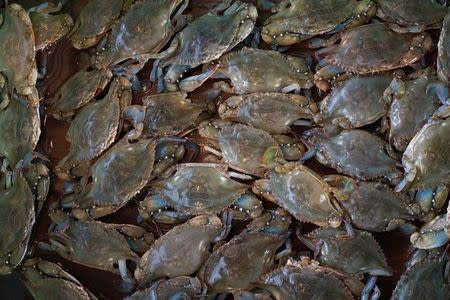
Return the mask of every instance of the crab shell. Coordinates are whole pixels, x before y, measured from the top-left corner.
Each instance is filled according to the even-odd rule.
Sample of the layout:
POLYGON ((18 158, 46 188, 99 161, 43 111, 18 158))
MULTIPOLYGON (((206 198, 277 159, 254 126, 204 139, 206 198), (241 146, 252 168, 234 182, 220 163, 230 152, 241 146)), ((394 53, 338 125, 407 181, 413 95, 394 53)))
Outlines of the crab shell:
POLYGON ((334 86, 330 94, 320 102, 320 111, 319 122, 335 124, 348 129, 361 127, 373 123, 388 113, 388 104, 383 98, 383 94, 393 77, 388 74, 377 74, 367 76, 356 76, 352 77, 341 84, 334 86))
POLYGON ((411 0, 407 1, 385 0, 376 0, 378 7, 377 15, 384 20, 396 23, 403 26, 419 26, 423 28, 440 22, 449 11, 447 7, 434 1, 411 0))
POLYGON ((448 273, 445 273, 449 263, 448 258, 441 254, 440 257, 424 254, 426 255, 425 259, 415 262, 410 266, 406 270, 397 283, 391 299, 394 300, 406 299, 417 300, 424 299, 430 297, 430 299, 450 299, 450 287, 448 273))
POLYGON ((58 14, 36 13, 30 13, 30 19, 33 25, 33 29, 35 36, 36 50, 43 50, 48 46, 52 44, 67 34, 72 28, 73 24, 73 20, 69 14, 58 14))
POLYGON ((262 29, 262 38, 266 43, 284 46, 293 44, 316 35, 339 31, 363 24, 375 14, 376 10, 376 5, 370 0, 359 1, 351 0, 328 0, 324 1, 306 0, 292 0, 289 7, 284 7, 266 20, 262 29))
POLYGON ((318 255, 318 259, 321 263, 351 275, 361 275, 365 273, 378 276, 392 276, 392 270, 388 265, 386 259, 382 250, 371 234, 365 231, 355 230, 355 236, 352 238, 348 238, 346 230, 341 228, 320 228, 313 231, 306 236, 308 243, 308 247, 315 245, 320 241, 322 244, 318 255))
POLYGON ((200 270, 198 276, 201 281, 205 282, 208 287, 208 293, 215 294, 242 290, 247 288, 263 274, 273 265, 275 252, 285 241, 288 228, 291 222, 289 215, 284 211, 279 209, 263 215, 257 218, 251 223, 238 235, 234 237, 228 242, 213 252, 200 270))
POLYGON ((364 180, 368 180, 399 173, 396 169, 397 162, 389 156, 384 150, 386 145, 384 141, 378 137, 366 131, 357 129, 347 130, 343 130, 335 136, 327 137, 321 130, 313 129, 304 133, 304 136, 316 151, 316 158, 323 164, 334 168, 340 173, 344 174, 364 180))
POLYGON ((119 17, 121 13, 125 0, 97 0, 95 1, 89 1, 81 10, 75 22, 74 30, 70 38, 74 47, 79 50, 91 47, 97 44, 103 34, 107 32, 119 17))
POLYGON ((448 184, 450 180, 450 153, 448 150, 450 146, 450 119, 441 120, 431 118, 414 137, 403 154, 402 163, 405 169, 405 176, 414 175, 411 181, 407 180, 406 187, 410 189, 417 190, 428 188, 432 188, 448 184))
POLYGON ((224 15, 206 14, 191 23, 176 35, 172 44, 178 43, 176 51, 162 61, 162 67, 170 65, 181 65, 188 66, 192 68, 212 61, 220 57, 247 37, 252 31, 258 15, 257 9, 253 5, 237 1, 233 4, 237 8, 231 13, 225 13, 224 15), (203 46, 198 47, 199 43, 203 46))
POLYGON ((450 81, 450 12, 445 18, 443 22, 442 28, 438 44, 438 49, 437 70, 439 78, 442 82, 446 82, 450 81))
POLYGON ((27 100, 20 96, 13 93, 13 94, 5 96, 10 98, 7 107, 0 111, 0 157, 6 158, 10 167, 14 168, 19 161, 34 150, 38 142, 41 133, 39 112, 37 106, 32 106, 27 103, 27 100))
POLYGON ((98 94, 102 92, 110 81, 113 75, 111 71, 107 69, 99 70, 88 71, 82 70, 76 73, 65 82, 60 88, 51 101, 51 107, 52 115, 57 119, 67 118, 75 114, 76 110, 87 104, 95 98, 98 94))
POLYGON ((266 131, 273 134, 289 133, 291 130, 291 124, 300 119, 312 120, 316 107, 305 97, 293 94, 275 93, 253 93, 253 94, 238 96, 233 96, 229 98, 223 103, 219 104, 218 113, 221 118, 249 125, 266 131))
POLYGON ((404 82, 399 81, 402 79, 394 79, 402 85, 400 93, 393 94, 389 114, 390 123, 389 138, 391 144, 400 151, 404 151, 413 137, 423 126, 433 114, 434 112, 441 104, 439 100, 436 96, 427 94, 427 87, 431 84, 437 81, 432 79, 430 74, 426 71, 425 73, 419 74, 416 79, 404 82))
POLYGON ((2 23, 0 27, 0 71, 8 80, 9 86, 9 90, 15 89, 19 95, 29 96, 29 100, 33 105, 39 102, 35 86, 37 78, 37 70, 35 58, 35 39, 31 21, 28 14, 23 7, 14 3, 7 6, 1 11, 2 17, 2 23))
POLYGON ((152 181, 151 185, 162 198, 178 211, 184 213, 193 215, 218 213, 232 204, 241 195, 248 189, 248 186, 233 180, 225 172, 226 168, 220 165, 200 164, 186 164, 184 165, 178 165, 176 174, 167 179, 156 181, 152 181))
POLYGON ((160 51, 175 32, 171 20, 171 16, 180 4, 187 0, 172 0, 168 1, 150 0, 148 1, 135 1, 119 21, 114 24, 105 44, 95 58, 95 66, 100 69, 105 68, 109 66, 118 64, 130 58, 134 58, 138 59, 142 55, 156 53, 160 51))
POLYGON ((340 42, 320 50, 320 54, 324 56, 326 60, 332 64, 352 73, 365 74, 396 69, 410 65, 418 61, 431 47, 431 39, 429 35, 423 32, 418 34, 408 33, 399 34, 393 31, 385 24, 370 24, 357 27, 344 32, 334 39, 340 42))
POLYGON ((282 92, 283 88, 294 85, 300 88, 308 89, 314 86, 313 75, 305 62, 302 58, 282 54, 276 51, 247 48, 241 50, 229 53, 220 58, 218 62, 219 66, 216 72, 230 79, 236 94, 246 94, 258 92, 282 92))
POLYGON ((123 206, 147 184, 153 177, 153 169, 155 158, 155 144, 148 140, 140 140, 134 143, 120 142, 114 146, 94 163, 91 169, 93 182, 87 195, 83 195, 78 199, 75 207, 72 212, 79 219, 98 218, 113 213, 123 206))
POLYGON ((58 164, 55 168, 55 173, 61 178, 66 179, 71 177, 71 169, 81 162, 85 162, 97 157, 111 145, 115 140, 119 132, 121 125, 121 112, 131 101, 131 84, 125 77, 120 77, 115 79, 111 85, 109 92, 103 99, 85 106, 76 116, 72 122, 66 135, 66 140, 71 143, 69 152, 58 164))
POLYGON ((222 227, 222 223, 218 217, 212 216, 201 215, 191 219, 185 223, 175 227, 158 239, 142 257, 135 271, 135 277, 140 287, 159 278, 166 277, 174 278, 178 276, 194 274, 201 266, 205 261, 209 253, 210 244, 219 234, 222 227))
POLYGON ((57 299, 95 300, 98 299, 86 289, 82 285, 79 281, 56 264, 37 258, 32 258, 25 261, 21 269, 22 278, 25 285, 35 299, 44 299, 51 295, 57 299))
POLYGON ((16 266, 22 261, 26 253, 33 226, 35 222, 34 197, 25 178, 19 175, 13 184, 10 188, 0 192, 0 218, 1 222, 0 231, 0 274, 10 274, 16 266))
POLYGON ((298 220, 315 224, 319 226, 324 226, 339 227, 343 218, 342 211, 332 202, 336 201, 332 192, 332 188, 315 172, 303 165, 293 163, 289 163, 278 167, 268 173, 268 179, 264 179, 255 181, 253 187, 253 191, 287 210, 291 214, 298 220))
POLYGON ((406 194, 400 193, 396 193, 386 184, 375 182, 356 181, 349 177, 338 175, 329 175, 323 179, 332 186, 339 189, 344 193, 348 193, 348 199, 339 203, 349 216, 353 225, 360 229, 376 232, 390 231, 404 224, 408 221, 412 221, 423 217, 420 206, 409 198, 406 194))
POLYGON ((144 252, 154 241, 153 235, 134 225, 122 224, 110 224, 94 221, 85 221, 67 220, 51 228, 49 235, 50 244, 54 247, 58 254, 70 261, 90 267, 115 273, 119 273, 116 263, 120 260, 129 260, 137 262, 139 259, 138 253, 144 252))
POLYGON ((269 290, 274 298, 278 300, 291 300, 308 298, 312 295, 318 299, 327 299, 332 295, 333 299, 354 299, 352 295, 345 285, 343 281, 337 276, 338 272, 330 268, 320 266, 318 262, 302 257, 302 261, 296 261, 288 260, 286 265, 271 271, 260 278, 258 286, 266 290, 269 290))

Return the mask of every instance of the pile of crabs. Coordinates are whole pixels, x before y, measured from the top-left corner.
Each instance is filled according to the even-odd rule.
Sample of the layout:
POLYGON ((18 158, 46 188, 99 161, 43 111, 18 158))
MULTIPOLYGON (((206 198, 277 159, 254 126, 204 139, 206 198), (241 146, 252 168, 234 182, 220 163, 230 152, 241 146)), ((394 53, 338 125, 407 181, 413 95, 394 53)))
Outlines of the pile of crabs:
POLYGON ((391 299, 450 299, 450 261, 447 247, 450 236, 450 207, 445 211, 450 180, 450 10, 444 0, 287 0, 275 3, 267 1, 222 1, 198 17, 186 13, 185 9, 197 5, 186 0, 89 0, 75 16, 66 6, 49 2, 27 10, 17 4, 5 2, 0 11, 0 274, 17 271, 35 299, 98 299, 61 265, 33 256, 35 247, 75 263, 121 275, 120 289, 130 295, 128 299, 225 299, 376 299, 381 296, 376 277, 394 274, 372 233, 396 230, 409 237, 413 251, 391 299), (38 84, 46 75, 45 63, 37 67, 36 54, 56 45, 63 37, 84 56, 80 70, 63 83, 55 94, 47 97, 38 84), (46 156, 36 151, 44 115, 70 123, 65 139, 71 144, 66 155, 49 170, 46 156), (29 243, 34 223, 45 214, 53 221, 44 240, 29 243), (125 207, 139 215, 134 225, 104 222, 104 216, 120 215, 125 207), (61 182, 63 196, 44 205, 52 182, 61 182), (143 91, 142 73, 153 86, 139 102, 135 96, 143 91), (299 244, 311 251, 300 251, 299 244))

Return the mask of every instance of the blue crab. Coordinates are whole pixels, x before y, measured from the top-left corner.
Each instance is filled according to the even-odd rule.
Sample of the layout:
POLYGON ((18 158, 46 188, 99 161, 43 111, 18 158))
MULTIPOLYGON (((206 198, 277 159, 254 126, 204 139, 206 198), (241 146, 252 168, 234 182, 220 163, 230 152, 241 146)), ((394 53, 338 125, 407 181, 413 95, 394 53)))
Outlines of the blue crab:
POLYGON ((274 9, 276 13, 268 18, 264 23, 261 34, 264 41, 270 44, 285 46, 290 45, 320 34, 333 33, 341 31, 347 28, 355 27, 365 23, 376 13, 376 6, 374 2, 370 0, 359 1, 351 0, 328 0, 324 1, 306 0, 285 0, 274 9))
POLYGON ((163 76, 165 78, 159 78, 159 90, 175 91, 179 89, 184 91, 191 92, 197 88, 213 74, 217 66, 208 69, 201 74, 192 76, 184 79, 183 73, 191 69, 219 58, 246 38, 252 31, 258 15, 256 8, 253 5, 239 1, 225 1, 211 11, 190 23, 181 31, 175 36, 169 48, 158 56, 162 59, 156 61, 153 74, 160 74, 154 78, 163 76), (161 68, 169 67, 164 75, 161 68), (223 11, 222 15, 218 14, 223 11))
POLYGON ((284 243, 288 235, 288 230, 291 220, 287 212, 281 209, 272 211, 268 211, 256 219, 251 223, 238 235, 234 237, 227 243, 223 245, 212 253, 199 271, 198 276, 207 286, 209 295, 237 291, 246 289, 270 268, 274 263, 276 252, 284 243))
POLYGON ((31 258, 24 262, 20 271, 25 285, 36 300, 48 299, 49 295, 58 299, 94 300, 98 300, 95 296, 85 288, 82 285, 77 279, 65 271, 57 264, 37 258, 31 258))
POLYGON ((218 108, 218 113, 220 118, 242 123, 264 130, 272 134, 283 134, 291 132, 291 126, 309 124, 317 112, 317 108, 314 102, 301 95, 278 93, 253 93, 248 95, 234 96, 228 98, 225 102, 220 104, 218 108))

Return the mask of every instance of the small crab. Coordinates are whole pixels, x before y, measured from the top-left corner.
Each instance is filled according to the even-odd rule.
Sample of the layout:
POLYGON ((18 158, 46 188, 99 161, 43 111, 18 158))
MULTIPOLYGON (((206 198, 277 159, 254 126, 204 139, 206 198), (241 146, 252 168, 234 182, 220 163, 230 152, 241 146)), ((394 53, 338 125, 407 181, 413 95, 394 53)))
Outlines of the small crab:
POLYGON ((220 149, 220 152, 207 146, 207 149, 217 155, 222 156, 224 161, 233 169, 243 173, 261 177, 269 169, 288 160, 297 160, 301 158, 305 150, 304 145, 294 143, 291 138, 284 136, 272 136, 263 130, 226 120, 217 119, 202 122, 199 127, 199 134, 208 140, 211 144, 220 149))
POLYGON ((233 94, 246 94, 258 92, 277 92, 288 93, 293 91, 299 93, 301 89, 308 89, 314 86, 313 75, 308 66, 303 58, 282 54, 276 51, 247 48, 241 50, 229 53, 220 58, 217 63, 217 69, 211 78, 231 79, 231 86, 224 81, 215 82, 213 88, 210 92, 210 98, 221 92, 233 94))
POLYGON ((398 1, 396 0, 376 0, 378 7, 377 16, 386 21, 390 22, 389 26, 397 32, 421 32, 429 27, 440 23, 449 10, 445 5, 439 3, 435 0, 428 0, 426 1, 420 0, 398 1))
POLYGON ((323 42, 316 40, 312 46, 316 47, 325 44, 326 47, 317 51, 316 54, 324 57, 327 62, 348 72, 360 74, 366 74, 400 68, 410 65, 418 61, 431 47, 432 42, 430 36, 424 32, 416 34, 410 33, 397 33, 393 31, 384 23, 377 24, 369 24, 357 27, 335 35, 329 39, 323 42))
POLYGON ((434 188, 448 185, 450 178, 450 168, 446 167, 450 165, 450 153, 448 150, 450 146, 450 118, 442 119, 432 117, 413 138, 403 154, 402 161, 405 171, 405 175, 402 181, 396 187, 396 191, 400 191, 406 188, 414 190, 422 190, 430 188, 434 188))
POLYGON ((148 97, 143 97, 143 106, 135 105, 131 105, 126 108, 123 114, 125 119, 129 120, 133 123, 134 127, 138 127, 139 122, 143 124, 143 136, 148 137, 166 136, 177 135, 181 133, 194 125, 206 107, 199 104, 192 103, 187 97, 187 92, 174 92, 152 95, 148 97))
POLYGON ((9 93, 5 79, 0 73, 0 158, 4 158, 3 164, 13 169, 19 161, 25 158, 25 156, 33 152, 38 142, 41 131, 40 126, 40 118, 38 109, 38 105, 31 105, 24 97, 17 94, 15 92, 9 93))
POLYGON ((135 271, 135 277, 139 286, 143 286, 157 279, 165 277, 173 278, 178 276, 195 274, 207 258, 209 254, 210 244, 224 238, 220 234, 223 226, 221 220, 216 216, 199 215, 182 224, 175 227, 159 238, 155 242, 142 257, 135 271))
POLYGON ((439 215, 419 228, 419 230, 411 235, 410 240, 412 244, 415 248, 422 249, 431 249, 440 247, 446 244, 450 239, 450 203, 448 207, 446 213, 439 215))
POLYGON ((354 299, 352 295, 353 288, 347 286, 347 282, 354 286, 358 287, 357 296, 361 294, 363 284, 356 279, 341 272, 326 266, 322 266, 318 262, 306 257, 301 257, 299 261, 289 259, 285 266, 279 267, 262 276, 258 281, 258 287, 269 292, 277 300, 283 300, 308 299, 312 296, 316 299, 330 299, 331 296, 334 299, 347 300, 354 299))
POLYGON ((98 299, 82 285, 78 280, 64 270, 58 265, 54 263, 37 258, 31 258, 24 262, 20 270, 23 281, 28 290, 33 296, 36 299, 46 299, 51 295, 56 299, 96 300, 98 299))
POLYGON ((253 218, 259 216, 262 211, 262 203, 255 197, 249 196, 246 192, 249 187, 230 178, 235 174, 227 171, 225 166, 217 164, 199 163, 177 164, 177 171, 173 176, 159 181, 155 180, 150 183, 154 190, 154 193, 150 193, 146 199, 140 204, 140 208, 144 214, 162 213, 169 207, 174 208, 179 214, 172 214, 167 211, 167 217, 172 216, 211 214, 222 212, 230 206, 242 211, 253 218))
POLYGON ((306 0, 285 0, 279 6, 276 13, 268 18, 265 22, 261 34, 263 39, 266 43, 284 46, 291 45, 314 36, 327 33, 333 33, 341 31, 346 28, 350 28, 364 24, 376 13, 376 4, 371 0, 355 1, 357 0, 328 0, 324 1, 306 0))
POLYGON ((35 58, 35 43, 34 34, 31 21, 27 12, 19 4, 8 4, 3 8, 0 9, 0 72, 7 79, 9 91, 15 90, 19 95, 26 96, 31 104, 35 105, 39 103, 38 93, 35 87, 37 76, 37 68, 35 58))
POLYGON ((159 74, 159 90, 175 91, 179 89, 190 92, 198 87, 213 74, 216 67, 206 70, 204 73, 187 78, 183 78, 183 73, 191 69, 219 58, 225 53, 233 48, 247 37, 252 31, 258 15, 257 10, 253 5, 239 1, 232 3, 234 1, 224 1, 224 3, 218 6, 207 14, 190 23, 180 32, 175 36, 169 48, 159 55, 162 59, 155 62, 154 70, 153 74, 159 74), (169 67, 163 79, 162 68, 169 67), (221 11, 224 11, 222 15, 217 14, 221 11))
POLYGON ((354 128, 358 128, 375 122, 379 119, 387 114, 389 107, 389 102, 383 98, 383 94, 392 80, 391 74, 377 74, 365 76, 353 76, 341 83, 334 86, 330 94, 319 103, 320 113, 315 119, 320 124, 329 124, 338 125, 347 129, 354 128))
POLYGON ((438 77, 442 82, 446 82, 450 81, 450 12, 445 18, 443 22, 441 33, 439 38, 438 47, 437 69, 438 77))
POLYGON ((254 193, 261 195, 268 200, 284 208, 298 220, 304 222, 309 222, 321 226, 339 227, 343 220, 343 212, 337 202, 341 200, 345 200, 342 193, 328 185, 319 175, 310 169, 300 164, 291 162, 282 166, 278 166, 267 174, 269 178, 255 181, 252 188, 254 193))
POLYGON ((288 213, 282 209, 278 209, 273 211, 268 211, 256 219, 251 223, 238 235, 212 253, 199 271, 198 276, 201 281, 205 282, 208 287, 208 294, 225 293, 247 289, 253 283, 273 265, 276 257, 276 252, 285 242, 288 236, 288 230, 291 220, 288 213))
MULTIPOLYGON (((85 186, 80 194, 72 196, 63 200, 63 207, 71 207, 73 215, 79 219, 98 218, 113 213, 123 206, 135 195, 154 177, 153 170, 155 155, 155 144, 148 140, 139 140, 131 144, 126 137, 116 144, 100 157, 91 167, 91 174, 87 176, 92 178, 92 183, 85 186), (70 201, 75 196, 74 202, 70 201)), ((87 182, 86 177, 81 180, 87 182)))
POLYGON ((401 174, 396 168, 398 162, 393 159, 385 152, 386 144, 382 139, 366 131, 357 129, 343 130, 339 133, 333 132, 326 132, 321 129, 316 128, 304 132, 303 136, 306 144, 310 146, 311 152, 305 154, 304 160, 315 153, 315 158, 321 163, 336 169, 339 172, 354 177, 365 180, 375 179, 382 177, 386 177, 391 180, 397 179, 401 174))
POLYGON ((35 45, 36 51, 44 49, 66 35, 71 29, 73 25, 73 21, 70 15, 65 13, 55 14, 57 12, 61 9, 62 5, 55 6, 49 2, 44 3, 44 4, 34 7, 29 10, 29 16, 32 23, 35 39, 35 45))
POLYGON ((79 50, 95 46, 105 33, 110 30, 115 21, 119 18, 123 11, 127 8, 129 0, 97 0, 93 1, 89 1, 81 10, 77 18, 70 38, 73 46, 79 50))
POLYGON ((385 92, 384 98, 391 104, 389 112, 389 139, 391 144, 400 151, 404 151, 411 140, 414 136, 440 106, 440 99, 444 104, 447 99, 449 93, 446 84, 438 82, 433 76, 430 69, 416 72, 410 75, 410 80, 402 79, 399 77, 395 77, 385 92))
POLYGON ((313 102, 304 97, 299 95, 279 93, 255 93, 241 96, 232 96, 219 106, 218 111, 220 118, 242 123, 264 130, 272 134, 282 134, 291 132, 291 126, 308 124, 313 118, 317 108, 313 102))
POLYGON ((113 75, 111 71, 107 69, 101 70, 80 70, 71 77, 63 84, 50 102, 51 104, 50 108, 53 116, 57 119, 69 119, 74 116, 76 110, 92 101, 98 94, 102 92, 110 81, 113 75))
POLYGON ((193 299, 200 298, 204 296, 205 290, 204 285, 195 277, 184 276, 180 276, 172 279, 159 281, 154 284, 149 288, 144 290, 140 290, 128 297, 124 298, 124 300, 146 300, 155 298, 158 299, 193 299))
POLYGON ((84 163, 89 163, 89 160, 97 157, 113 143, 118 135, 121 127, 121 116, 123 108, 129 105, 132 97, 131 92, 131 83, 124 77, 119 77, 114 80, 110 87, 109 92, 103 99, 85 106, 74 118, 66 135, 66 139, 71 143, 69 152, 58 164, 55 168, 55 172, 57 176, 63 179, 67 179, 73 177, 72 169, 84 163))
POLYGON ((40 242, 40 247, 46 250, 55 251, 61 256, 67 260, 93 268, 104 270, 117 274, 119 273, 124 281, 130 283, 134 283, 134 279, 127 268, 126 261, 129 260, 138 263, 139 259, 138 253, 144 253, 154 241, 154 236, 141 228, 133 225, 123 224, 109 224, 96 221, 86 221, 69 219, 62 211, 51 209, 50 216, 54 222, 49 229, 49 243, 40 242))
POLYGON ((94 64, 96 68, 101 69, 117 65, 129 59, 142 60, 141 63, 147 62, 150 56, 159 52, 177 30, 172 23, 178 23, 177 20, 186 8, 189 1, 185 0, 171 0, 167 1, 153 0, 145 0, 143 1, 135 1, 123 16, 112 27, 111 32, 104 42, 99 44, 98 52, 94 58, 94 64))
POLYGON ((319 228, 304 236, 298 235, 299 239, 309 248, 315 251, 315 257, 323 264, 341 271, 351 276, 355 276, 362 279, 363 274, 367 273, 371 275, 362 292, 361 299, 367 299, 369 293, 375 286, 377 276, 392 276, 392 270, 388 265, 386 259, 382 250, 371 234, 365 231, 355 230, 353 237, 349 237, 346 230, 339 228, 319 228))
POLYGON ((6 178, 6 186, 0 188, 0 274, 6 274, 11 273, 16 266, 21 262, 25 255, 27 250, 29 240, 31 235, 32 227, 35 222, 35 218, 34 197, 25 178, 19 174, 15 174, 10 178, 6 178))
POLYGON ((396 193, 387 185, 376 182, 370 182, 358 181, 346 176, 336 175, 328 175, 323 179, 329 184, 340 191, 343 194, 349 196, 345 201, 338 202, 342 208, 348 215, 352 224, 360 229, 376 232, 389 231, 394 229, 404 224, 408 221, 413 221, 422 217, 421 207, 405 194, 400 193, 396 193))
POLYGON ((448 254, 446 249, 440 249, 436 251, 416 250, 414 254, 407 264, 406 270, 397 283, 391 299, 396 300, 409 299, 413 300, 430 299, 450 299, 450 276, 449 272, 450 268, 450 264, 448 254))

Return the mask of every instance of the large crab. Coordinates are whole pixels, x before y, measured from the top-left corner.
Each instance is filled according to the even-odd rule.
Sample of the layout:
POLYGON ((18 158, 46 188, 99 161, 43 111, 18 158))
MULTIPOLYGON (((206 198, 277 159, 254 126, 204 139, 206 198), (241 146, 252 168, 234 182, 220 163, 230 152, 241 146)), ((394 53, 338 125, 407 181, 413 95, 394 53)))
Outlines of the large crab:
POLYGON ((1 21, 0 26, 0 71, 7 79, 9 91, 15 90, 20 95, 27 96, 29 102, 33 105, 39 103, 39 97, 35 86, 37 78, 37 70, 35 58, 35 40, 31 21, 27 12, 19 5, 14 3, 9 5, 6 0, 6 6, 0 9, 0 17, 1 21))
POLYGON ((81 219, 98 218, 113 213, 122 207, 148 183, 154 176, 153 170, 155 158, 155 143, 150 140, 139 140, 131 144, 126 137, 116 144, 105 153, 92 165, 90 174, 82 179, 82 189, 80 193, 74 195, 70 195, 66 198, 62 200, 63 207, 71 207, 73 213, 76 218, 81 219), (88 177, 92 177, 92 182, 86 185, 88 177))
POLYGON ((229 207, 233 207, 236 211, 244 213, 244 219, 246 216, 255 217, 260 215, 263 208, 261 202, 253 195, 246 193, 249 187, 248 185, 237 182, 230 177, 236 175, 231 172, 227 172, 227 167, 223 165, 203 163, 178 164, 176 173, 172 176, 166 179, 151 182, 154 191, 148 195, 144 201, 140 204, 140 208, 143 214, 151 216, 156 213, 165 215, 158 217, 166 222, 172 222, 178 219, 185 219, 187 215, 213 214, 222 212, 229 207), (173 208, 177 211, 176 215, 167 208, 173 208))
POLYGON ((392 295, 392 300, 399 300, 403 299, 420 300, 430 297, 430 299, 446 299, 450 298, 450 276, 449 272, 450 268, 450 264, 447 249, 441 249, 430 251, 422 250, 416 250, 416 251, 407 263, 405 271, 398 282, 392 295))
POLYGON ((216 242, 222 239, 221 231, 223 227, 222 223, 217 216, 200 215, 189 220, 185 223, 175 227, 164 235, 157 239, 142 257, 135 271, 135 277, 139 286, 143 286, 148 283, 160 278, 167 277, 173 278, 179 276, 195 274, 207 258, 209 254, 209 250, 211 242, 216 242))
POLYGON ((74 277, 65 271, 57 264, 37 258, 31 258, 24 262, 20 270, 23 281, 25 285, 35 299, 46 299, 50 294, 57 299, 95 300, 98 299, 90 292, 74 277))
POLYGON ((393 31, 385 23, 369 24, 357 27, 335 35, 325 41, 317 40, 310 44, 314 47, 326 46, 315 53, 325 58, 325 61, 345 71, 360 74, 365 74, 396 69, 410 65, 420 60, 427 51, 430 50, 432 42, 430 37, 426 32, 416 33, 397 33, 393 31))
POLYGON ((438 25, 449 11, 449 9, 444 5, 435 0, 429 0, 425 1, 419 0, 399 1, 393 0, 376 0, 378 7, 377 16, 384 20, 391 22, 390 27, 399 32, 420 32, 431 26, 438 25))
POLYGON ((16 174, 11 178, 6 178, 6 186, 0 187, 0 240, 2 241, 0 245, 0 274, 9 274, 21 262, 25 255, 27 250, 33 224, 35 223, 35 209, 34 196, 25 178, 21 174, 16 174))
POLYGON ((303 134, 306 144, 310 146, 311 151, 305 155, 304 160, 314 154, 316 159, 323 164, 335 168, 338 172, 364 180, 368 180, 382 177, 386 177, 391 180, 397 180, 401 173, 396 168, 398 162, 392 158, 385 152, 386 144, 382 139, 366 131, 357 129, 347 130, 343 130, 338 133, 334 132, 328 132, 325 130, 316 128, 307 131, 303 134))
POLYGON ((205 121, 199 125, 199 134, 207 139, 212 145, 220 150, 220 152, 210 147, 207 148, 212 152, 223 157, 223 160, 233 169, 243 173, 261 177, 269 169, 288 160, 297 160, 302 157, 305 149, 303 145, 294 142, 290 137, 281 135, 271 135, 263 130, 225 120, 213 120, 205 121))
POLYGON ((199 75, 183 78, 183 73, 191 69, 219 58, 225 53, 233 48, 247 37, 252 31, 258 15, 256 8, 250 4, 237 1, 232 4, 232 1, 224 1, 223 5, 218 6, 207 14, 190 23, 180 32, 175 36, 169 48, 159 55, 162 59, 155 62, 154 71, 154 80, 159 76, 159 90, 175 91, 179 89, 190 92, 194 90, 213 74, 216 66, 199 75), (164 77, 162 68, 169 67, 164 77), (223 15, 217 14, 224 9, 223 15))
POLYGON ((383 98, 383 94, 392 80, 392 74, 381 73, 372 75, 362 76, 353 76, 341 83, 334 85, 330 94, 319 103, 320 114, 315 117, 316 123, 327 125, 338 125, 344 128, 358 128, 375 122, 387 114, 389 107, 389 102, 383 98))
POLYGON ((270 268, 274 263, 276 256, 276 252, 284 243, 288 235, 288 230, 291 220, 287 212, 281 209, 272 211, 268 211, 256 219, 251 223, 238 235, 212 253, 199 271, 198 277, 208 286, 208 294, 213 295, 219 293, 224 293, 246 289, 270 268))
POLYGON ((213 88, 210 92, 211 99, 216 96, 221 92, 233 94, 246 94, 258 92, 279 92, 288 93, 293 91, 298 94, 302 89, 310 89, 314 84, 313 79, 313 75, 304 59, 300 57, 282 54, 276 51, 248 48, 243 49, 229 53, 220 58, 217 63, 210 66, 218 69, 212 74, 212 78, 231 79, 231 87, 227 82, 223 81, 215 82, 213 88))
POLYGON ((344 29, 358 26, 367 22, 376 12, 376 4, 371 0, 358 1, 354 0, 328 0, 324 1, 306 0, 285 0, 276 8, 277 12, 265 21, 261 34, 264 41, 270 44, 285 46, 293 44, 317 35, 328 33, 334 33, 344 29))
POLYGON ((38 105, 29 103, 25 97, 21 96, 14 92, 10 93, 8 87, 8 82, 0 73, 0 158, 3 158, 3 168, 8 166, 13 170, 19 162, 32 152, 33 152, 38 142, 41 131, 40 126, 40 117, 38 109, 38 105))
POLYGON ((284 208, 297 219, 303 222, 309 222, 321 226, 339 227, 343 220, 343 212, 337 203, 340 200, 345 200, 342 193, 328 185, 318 174, 303 165, 294 163, 290 163, 277 167, 268 173, 267 179, 258 180, 254 182, 253 191, 258 194, 284 208))
POLYGON ((313 250, 316 258, 323 264, 341 271, 351 276, 355 276, 362 279, 363 274, 367 273, 371 275, 364 288, 361 295, 361 299, 367 299, 372 289, 376 296, 377 290, 375 285, 377 276, 392 276, 392 270, 388 265, 383 252, 377 242, 370 233, 364 231, 354 230, 354 237, 349 237, 344 229, 338 228, 320 228, 311 232, 305 236, 298 235, 299 239, 308 247, 313 250))
POLYGON ((68 218, 66 214, 61 211, 56 210, 52 210, 50 216, 54 222, 49 229, 49 243, 40 242, 40 247, 46 250, 55 251, 65 259, 93 268, 109 271, 121 275, 123 280, 128 283, 134 284, 135 280, 127 268, 126 261, 129 260, 138 263, 139 259, 139 254, 144 253, 154 241, 154 236, 141 228, 133 225, 123 224, 110 224, 94 221, 75 220, 68 218))
MULTIPOLYGON (((446 167, 450 165, 450 153, 448 150, 450 146, 450 118, 445 118, 441 119, 436 116, 431 118, 414 137, 411 141, 403 154, 402 163, 405 169, 405 175, 402 181, 396 187, 397 192, 406 188, 414 190, 432 189, 440 186, 444 186, 448 185, 450 178, 450 168, 446 167)), ((444 108, 448 109, 448 105, 444 108)))
POLYGON ((391 144, 400 151, 404 151, 411 140, 414 136, 440 106, 442 101, 444 105, 449 94, 446 84, 438 82, 430 68, 410 74, 409 79, 403 79, 398 76, 394 78, 389 87, 385 90, 384 97, 388 103, 391 103, 389 114, 389 139, 391 144))
POLYGON ((121 119, 122 110, 131 103, 131 83, 124 77, 120 77, 115 79, 111 85, 109 92, 103 99, 85 106, 75 117, 65 137, 71 144, 69 152, 58 164, 55 168, 55 172, 60 178, 67 179, 72 178, 74 174, 72 169, 81 165, 81 169, 85 168, 89 163, 90 160, 97 157, 111 145, 113 144, 120 131, 122 122, 121 119))
POLYGON ((110 81, 113 75, 111 71, 107 69, 97 70, 80 70, 72 76, 61 86, 56 94, 50 101, 50 109, 54 118, 59 119, 69 119, 75 115, 76 110, 84 106, 93 100, 98 94, 102 92, 110 81), (79 89, 81 85, 83 88, 79 89))
POLYGON ((181 23, 174 26, 181 14, 186 8, 189 2, 188 0, 171 0, 167 1, 153 0, 144 0, 142 1, 135 1, 123 16, 113 25, 110 33, 104 42, 100 43, 98 51, 94 58, 94 66, 99 69, 115 66, 128 60, 138 60, 139 70, 149 58, 159 52, 177 30, 181 23))
POLYGON ((132 2, 129 0, 97 0, 95 1, 89 1, 81 10, 75 22, 70 38, 73 46, 78 49, 84 49, 96 45, 97 43, 107 31, 109 31, 115 22, 120 16, 129 6, 132 2))
POLYGON ((234 96, 230 97, 224 102, 219 105, 218 109, 218 113, 221 118, 249 125, 266 131, 273 134, 283 134, 291 132, 291 126, 309 124, 317 110, 316 104, 305 97, 300 95, 279 93, 254 93, 246 95, 234 96))

